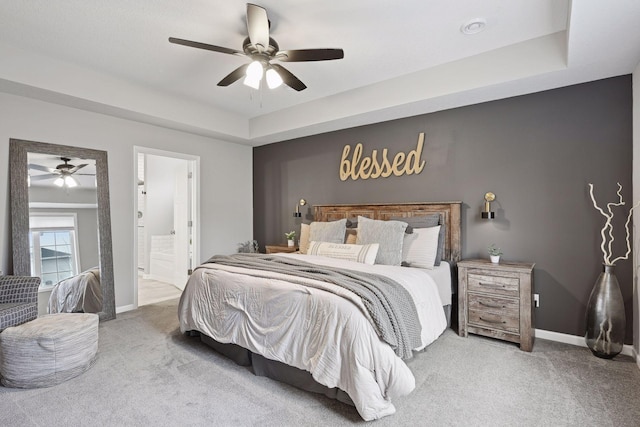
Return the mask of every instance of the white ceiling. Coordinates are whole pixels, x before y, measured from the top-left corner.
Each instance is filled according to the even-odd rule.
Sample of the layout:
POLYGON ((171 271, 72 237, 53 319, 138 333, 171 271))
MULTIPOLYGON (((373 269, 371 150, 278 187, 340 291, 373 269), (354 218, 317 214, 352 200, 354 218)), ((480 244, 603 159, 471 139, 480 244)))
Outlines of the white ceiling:
POLYGON ((285 87, 253 91, 239 81, 228 87, 216 87, 217 82, 248 59, 168 43, 170 36, 241 50, 246 33, 246 2, 231 0, 64 0, 4 0, 0 2, 0 91, 7 92, 249 145, 258 145, 322 132, 398 118, 630 73, 640 61, 640 0, 410 0, 401 1, 381 0, 265 0, 257 3, 268 11, 272 35, 282 49, 343 48, 344 60, 283 64, 309 87, 300 93, 285 87), (486 19, 486 30, 476 35, 462 35, 460 26, 474 18, 486 19))

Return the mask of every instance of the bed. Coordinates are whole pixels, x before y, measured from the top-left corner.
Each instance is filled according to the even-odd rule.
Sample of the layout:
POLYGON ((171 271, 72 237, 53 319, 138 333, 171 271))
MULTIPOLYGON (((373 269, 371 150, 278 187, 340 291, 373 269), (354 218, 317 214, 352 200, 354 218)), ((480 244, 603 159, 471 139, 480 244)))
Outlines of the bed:
MULTIPOLYGON (((438 268, 420 268, 362 262, 311 254, 296 254, 215 256, 197 268, 189 279, 179 303, 178 313, 181 332, 200 336, 203 342, 243 365, 251 365, 255 374, 266 376, 355 405, 363 420, 377 419, 395 413, 393 401, 411 392, 415 386, 415 379, 404 361, 436 340, 450 322, 453 267, 460 257, 460 202, 435 203, 314 205, 315 228, 325 225, 332 227, 341 221, 358 219, 358 237, 364 244, 368 225, 397 226, 398 222, 419 224, 421 219, 436 218, 442 261, 438 268), (393 296, 384 296, 374 304, 366 289, 381 289, 386 281, 393 296), (370 308, 377 303, 390 313, 389 320, 370 308)), ((376 243, 344 246, 379 249, 376 243)), ((320 249, 325 243, 311 242, 320 249)), ((383 252, 377 252, 376 263, 383 252)))
POLYGON ((53 287, 48 304, 48 311, 50 314, 59 313, 71 313, 75 312, 84 313, 98 313, 102 311, 103 305, 102 289, 100 279, 100 271, 98 267, 94 267, 69 278, 61 280, 53 287))

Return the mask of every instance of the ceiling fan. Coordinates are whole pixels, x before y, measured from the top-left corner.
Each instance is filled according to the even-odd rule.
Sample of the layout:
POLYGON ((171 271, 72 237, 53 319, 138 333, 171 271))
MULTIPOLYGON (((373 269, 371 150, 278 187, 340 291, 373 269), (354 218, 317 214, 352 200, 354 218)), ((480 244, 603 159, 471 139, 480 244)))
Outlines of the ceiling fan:
POLYGON ((265 9, 254 4, 248 3, 246 17, 248 36, 243 43, 243 51, 192 41, 170 37, 169 42, 176 44, 228 54, 247 57, 251 58, 251 63, 242 65, 223 78, 217 85, 222 86, 228 86, 245 76, 244 84, 258 90, 264 73, 269 88, 273 89, 283 83, 297 91, 305 90, 307 86, 288 70, 279 64, 271 63, 272 60, 287 62, 319 61, 341 59, 345 56, 342 49, 319 49, 279 50, 279 46, 269 33, 270 22, 265 9))
MULTIPOLYGON (((71 177, 79 171, 79 170, 89 165, 85 164, 73 165, 69 163, 72 159, 65 157, 60 157, 60 160, 64 163, 59 164, 54 168, 36 164, 28 164, 29 169, 38 170, 38 171, 47 172, 46 174, 34 175, 29 175, 29 181, 35 181, 51 179, 55 179, 54 183, 61 187, 65 185, 68 187, 74 187, 78 185, 77 181, 71 177)), ((80 174, 77 175, 89 175, 93 176, 95 174, 80 174)))

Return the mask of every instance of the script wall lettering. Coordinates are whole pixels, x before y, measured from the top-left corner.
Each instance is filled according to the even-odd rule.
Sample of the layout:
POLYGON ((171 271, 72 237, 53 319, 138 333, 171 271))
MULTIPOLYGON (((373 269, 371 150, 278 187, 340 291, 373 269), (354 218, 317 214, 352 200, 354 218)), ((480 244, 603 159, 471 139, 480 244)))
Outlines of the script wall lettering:
POLYGON ((381 177, 385 178, 391 176, 392 174, 396 176, 418 174, 422 171, 426 163, 422 158, 422 151, 424 143, 424 132, 419 134, 416 148, 407 154, 399 152, 394 156, 392 161, 389 160, 387 148, 383 149, 379 158, 378 155, 378 150, 372 150, 370 157, 362 157, 363 149, 363 143, 357 143, 354 148, 350 159, 351 145, 345 145, 342 154, 340 166, 340 178, 343 182, 350 178, 353 180, 362 179, 373 179, 381 177))

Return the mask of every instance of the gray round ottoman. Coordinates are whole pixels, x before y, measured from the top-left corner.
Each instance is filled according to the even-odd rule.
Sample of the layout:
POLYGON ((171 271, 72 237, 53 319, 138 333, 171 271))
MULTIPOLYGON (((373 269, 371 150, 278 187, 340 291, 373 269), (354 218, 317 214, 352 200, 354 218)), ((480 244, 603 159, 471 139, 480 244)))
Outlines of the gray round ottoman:
POLYGON ((95 363, 98 346, 98 329, 99 319, 97 314, 81 313, 61 313, 41 316, 36 319, 18 326, 5 329, 0 335, 0 380, 3 385, 9 387, 27 388, 48 387, 64 382, 88 370, 95 363))

